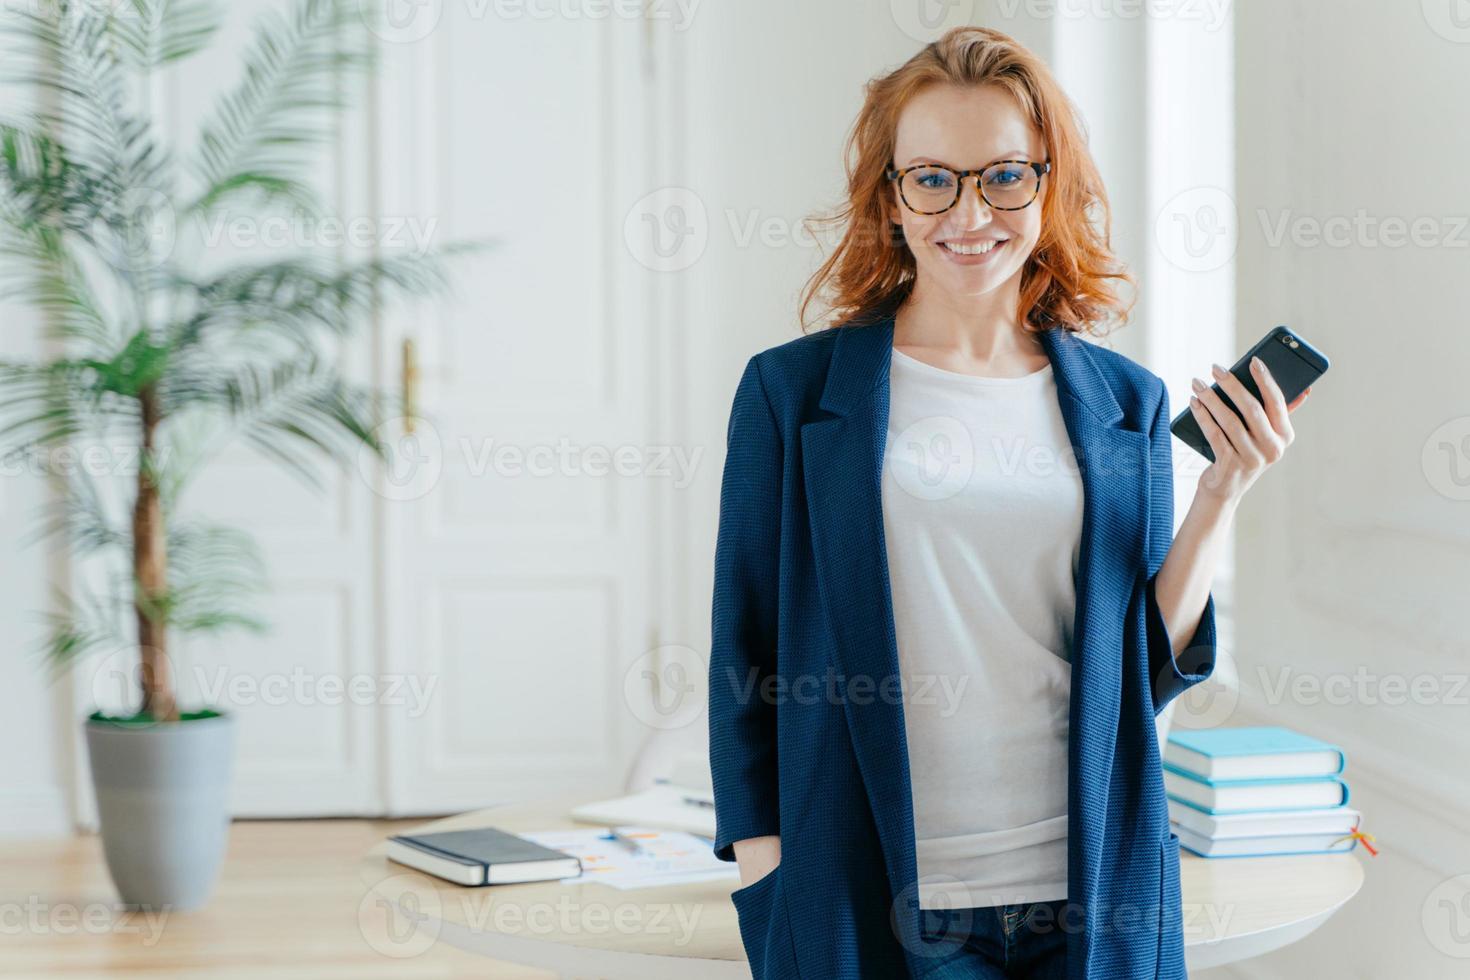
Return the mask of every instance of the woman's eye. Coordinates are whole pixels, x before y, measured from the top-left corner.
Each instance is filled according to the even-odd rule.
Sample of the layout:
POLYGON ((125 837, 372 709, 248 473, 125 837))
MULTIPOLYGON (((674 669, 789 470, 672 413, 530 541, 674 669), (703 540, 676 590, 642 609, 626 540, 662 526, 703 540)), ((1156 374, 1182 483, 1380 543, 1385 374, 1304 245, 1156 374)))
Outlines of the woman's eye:
POLYGON ((952 186, 952 182, 948 175, 940 173, 929 173, 918 176, 918 182, 920 186, 926 189, 944 189, 952 186))

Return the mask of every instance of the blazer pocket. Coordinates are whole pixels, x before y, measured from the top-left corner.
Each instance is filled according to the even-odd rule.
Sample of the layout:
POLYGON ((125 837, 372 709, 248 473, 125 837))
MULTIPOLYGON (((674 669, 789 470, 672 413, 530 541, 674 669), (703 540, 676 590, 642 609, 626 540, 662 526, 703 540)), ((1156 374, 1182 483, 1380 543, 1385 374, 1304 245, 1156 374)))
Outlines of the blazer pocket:
POLYGON ((1156 975, 1161 980, 1174 980, 1185 977, 1182 920, 1180 869, 1180 843, 1178 835, 1171 830, 1161 843, 1160 893, 1159 901, 1157 962, 1156 975))
MULTIPOLYGON (((771 941, 774 933, 780 931, 776 927, 783 924, 777 916, 785 914, 779 903, 778 887, 782 864, 778 864, 774 869, 756 881, 732 892, 730 898, 736 909, 742 941, 753 977, 757 980, 775 975, 784 975, 784 970, 780 973, 773 973, 769 963, 771 941)), ((777 949, 785 957, 785 949, 777 949)), ((775 941, 783 942, 778 935, 775 941)))

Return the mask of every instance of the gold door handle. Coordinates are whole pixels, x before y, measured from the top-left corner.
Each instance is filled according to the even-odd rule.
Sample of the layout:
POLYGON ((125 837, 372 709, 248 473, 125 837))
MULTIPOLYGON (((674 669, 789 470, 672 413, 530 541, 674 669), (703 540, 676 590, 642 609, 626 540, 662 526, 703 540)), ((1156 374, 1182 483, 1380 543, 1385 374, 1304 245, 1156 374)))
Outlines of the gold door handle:
POLYGON ((415 423, 418 412, 418 388, 420 375, 415 342, 412 338, 405 338, 402 343, 401 358, 401 384, 403 411, 403 432, 410 434, 415 431, 415 423))

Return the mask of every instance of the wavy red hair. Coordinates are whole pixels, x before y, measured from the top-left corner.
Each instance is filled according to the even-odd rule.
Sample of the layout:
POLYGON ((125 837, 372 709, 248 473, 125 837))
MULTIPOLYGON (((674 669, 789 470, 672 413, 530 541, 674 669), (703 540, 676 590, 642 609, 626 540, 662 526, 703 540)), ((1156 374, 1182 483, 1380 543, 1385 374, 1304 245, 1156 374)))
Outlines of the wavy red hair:
POLYGON ((1097 168, 1090 155, 1078 113, 1043 61, 1013 38, 992 28, 956 27, 922 49, 899 68, 867 82, 865 100, 846 142, 847 200, 838 210, 808 222, 845 226, 839 243, 803 288, 799 314, 803 333, 808 328, 807 309, 820 296, 828 299, 827 327, 858 323, 871 313, 895 310, 912 288, 917 265, 896 224, 891 226, 885 211, 893 192, 884 172, 891 163, 899 114, 917 91, 934 84, 999 85, 1011 94, 1042 135, 1052 166, 1044 199, 1040 236, 1021 273, 1018 319, 1028 330, 1057 326, 1098 335, 1108 322, 1125 323, 1133 301, 1124 302, 1112 290, 1113 281, 1135 282, 1110 249, 1110 208, 1097 168))

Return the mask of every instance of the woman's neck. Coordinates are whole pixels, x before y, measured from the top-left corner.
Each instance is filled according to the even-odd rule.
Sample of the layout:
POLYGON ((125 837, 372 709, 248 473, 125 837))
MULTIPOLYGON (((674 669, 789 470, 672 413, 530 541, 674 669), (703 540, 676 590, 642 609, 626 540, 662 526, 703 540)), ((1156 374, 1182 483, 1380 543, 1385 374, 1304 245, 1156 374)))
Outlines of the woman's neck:
POLYGON ((960 301, 924 290, 920 281, 895 314, 894 346, 923 360, 963 371, 1001 375, 1030 373, 1046 363, 1046 353, 1039 337, 1021 326, 1016 315, 1018 297, 1014 286, 998 289, 979 297, 965 297, 960 301))

